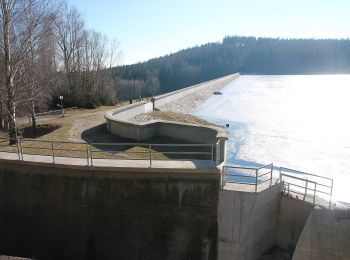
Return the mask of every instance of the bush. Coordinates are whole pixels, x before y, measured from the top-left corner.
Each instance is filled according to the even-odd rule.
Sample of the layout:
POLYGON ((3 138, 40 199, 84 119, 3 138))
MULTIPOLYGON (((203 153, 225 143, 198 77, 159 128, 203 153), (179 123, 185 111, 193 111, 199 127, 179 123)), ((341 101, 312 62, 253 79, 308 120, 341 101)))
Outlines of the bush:
MULTIPOLYGON (((114 103, 114 97, 103 93, 96 92, 94 93, 87 93, 82 95, 63 93, 59 95, 65 96, 64 97, 63 104, 65 108, 70 107, 75 107, 91 109, 97 108, 98 106, 105 105, 113 105, 114 103)), ((60 105, 61 103, 59 96, 55 96, 52 101, 52 107, 57 110, 57 104, 60 105)))

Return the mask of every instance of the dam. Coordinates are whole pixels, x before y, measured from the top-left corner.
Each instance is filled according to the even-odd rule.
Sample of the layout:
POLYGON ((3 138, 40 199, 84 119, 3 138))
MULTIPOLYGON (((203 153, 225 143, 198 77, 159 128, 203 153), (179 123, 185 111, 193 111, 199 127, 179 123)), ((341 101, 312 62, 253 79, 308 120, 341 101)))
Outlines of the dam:
POLYGON ((171 144, 145 144, 145 157, 137 161, 124 158, 113 159, 98 155, 104 144, 82 144, 80 158, 67 158, 59 154, 62 144, 50 142, 43 148, 49 151, 46 155, 28 154, 29 141, 23 140, 10 151, 0 151, 0 254, 37 259, 235 259, 271 259, 276 247, 283 251, 274 259, 350 259, 349 240, 350 221, 347 210, 338 209, 331 199, 333 185, 321 177, 277 167, 272 164, 255 167, 244 167, 229 165, 226 157, 228 135, 225 128, 155 120, 146 123, 129 120, 136 116, 157 109, 179 109, 173 102, 180 99, 186 99, 220 82, 224 84, 236 79, 238 74, 226 77, 153 98, 151 102, 140 102, 105 113, 106 127, 113 134, 141 142, 158 135, 170 138, 178 137, 191 148, 173 150, 167 153, 181 153, 166 159, 156 155, 164 145, 170 150, 171 144), (319 191, 327 192, 327 199, 316 196, 319 191), (330 187, 327 191, 318 189, 316 185, 330 187), (195 157, 184 159, 183 155, 195 157))

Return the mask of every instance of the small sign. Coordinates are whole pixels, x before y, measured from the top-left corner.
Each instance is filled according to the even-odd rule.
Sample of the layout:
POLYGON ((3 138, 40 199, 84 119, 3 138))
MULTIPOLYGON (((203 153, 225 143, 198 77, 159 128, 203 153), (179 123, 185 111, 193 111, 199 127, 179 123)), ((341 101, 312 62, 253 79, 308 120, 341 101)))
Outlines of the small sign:
POLYGON ((63 96, 58 97, 61 99, 59 100, 63 100, 63 96))

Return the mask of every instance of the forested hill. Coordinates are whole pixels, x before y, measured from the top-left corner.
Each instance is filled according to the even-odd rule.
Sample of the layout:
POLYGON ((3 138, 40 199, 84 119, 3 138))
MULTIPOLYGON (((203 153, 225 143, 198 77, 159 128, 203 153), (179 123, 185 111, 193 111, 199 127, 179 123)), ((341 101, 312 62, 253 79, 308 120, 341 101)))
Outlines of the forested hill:
POLYGON ((288 39, 270 38, 238 37, 225 37, 221 43, 211 43, 183 50, 173 54, 158 58, 152 59, 146 62, 113 68, 113 74, 116 79, 120 98, 150 95, 167 92, 236 72, 243 74, 317 74, 350 73, 350 39, 341 40, 329 39, 288 39))

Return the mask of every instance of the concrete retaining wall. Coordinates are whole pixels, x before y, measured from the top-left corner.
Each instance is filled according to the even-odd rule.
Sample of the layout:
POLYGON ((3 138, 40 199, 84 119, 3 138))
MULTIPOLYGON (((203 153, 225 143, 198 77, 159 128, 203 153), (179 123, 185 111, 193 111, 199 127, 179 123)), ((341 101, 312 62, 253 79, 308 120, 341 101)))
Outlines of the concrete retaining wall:
POLYGON ((291 247, 295 248, 311 211, 313 210, 314 206, 313 204, 297 199, 291 197, 285 196, 281 196, 278 223, 278 227, 276 235, 276 244, 281 247, 287 249, 291 247))
POLYGON ((224 260, 240 259, 249 260, 256 260, 268 249, 275 244, 275 235, 277 227, 280 188, 278 184, 269 189, 256 193, 235 191, 231 190, 220 190, 219 195, 218 220, 218 260, 224 260))
POLYGON ((140 114, 145 113, 151 112, 153 110, 152 105, 152 103, 147 103, 143 101, 141 102, 140 102, 128 105, 112 111, 107 113, 109 114, 108 115, 117 117, 120 120, 128 120, 140 114))
POLYGON ((136 169, 128 168, 95 168, 0 160, 0 254, 30 257, 37 259, 166 259, 216 259, 218 189, 219 185, 219 175, 217 170, 136 169))
POLYGON ((330 211, 324 208, 323 209, 317 206, 312 211, 308 218, 299 240, 292 260, 331 260, 335 259, 340 260, 346 260, 350 259, 350 220, 349 209, 337 209, 330 211))

